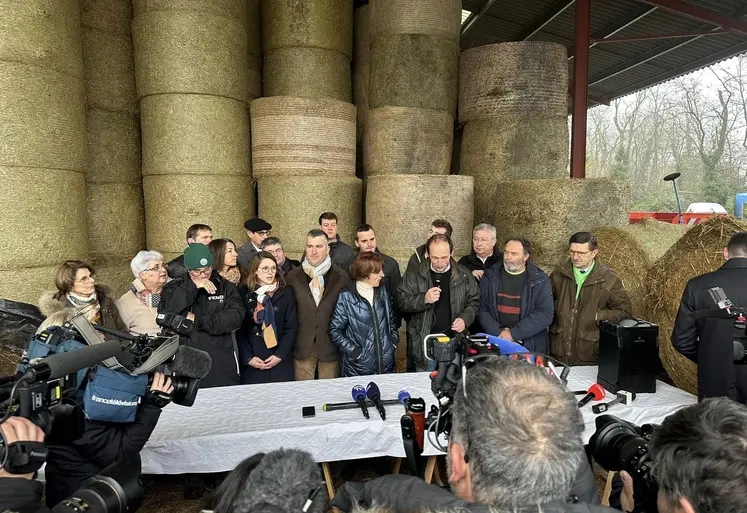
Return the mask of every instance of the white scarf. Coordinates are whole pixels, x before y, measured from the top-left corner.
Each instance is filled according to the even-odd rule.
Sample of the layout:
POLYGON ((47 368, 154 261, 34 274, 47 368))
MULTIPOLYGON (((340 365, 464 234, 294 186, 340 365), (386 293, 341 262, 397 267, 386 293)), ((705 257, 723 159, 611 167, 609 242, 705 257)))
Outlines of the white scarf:
POLYGON ((272 292, 277 289, 277 282, 269 285, 264 285, 256 289, 257 298, 257 302, 262 303, 267 293, 272 292))
POLYGON ((306 260, 303 261, 302 266, 304 271, 311 279, 309 286, 313 297, 317 306, 318 306, 322 298, 324 291, 324 282, 322 278, 331 268, 332 263, 331 259, 328 255, 325 260, 318 266, 314 267, 306 260))

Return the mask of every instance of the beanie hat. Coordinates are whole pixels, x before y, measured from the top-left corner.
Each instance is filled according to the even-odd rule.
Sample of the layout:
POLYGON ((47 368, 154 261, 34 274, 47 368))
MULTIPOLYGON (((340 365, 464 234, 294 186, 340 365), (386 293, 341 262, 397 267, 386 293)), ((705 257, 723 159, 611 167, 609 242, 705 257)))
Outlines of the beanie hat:
POLYGON ((213 256, 208 246, 198 243, 191 243, 184 251, 184 265, 187 270, 191 270, 208 267, 213 265, 213 256))

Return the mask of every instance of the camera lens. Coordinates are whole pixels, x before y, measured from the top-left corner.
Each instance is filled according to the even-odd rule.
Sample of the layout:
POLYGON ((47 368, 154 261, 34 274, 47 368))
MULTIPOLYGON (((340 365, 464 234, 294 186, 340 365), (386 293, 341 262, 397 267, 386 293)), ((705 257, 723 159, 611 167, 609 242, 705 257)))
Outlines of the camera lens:
POLYGON ((194 403, 199 387, 200 380, 198 379, 181 376, 172 376, 172 384, 174 389, 172 393, 172 402, 184 406, 191 407, 194 403))
POLYGON ((597 430, 591 438, 589 443, 594 457, 601 466, 608 470, 615 471, 625 470, 632 475, 638 473, 638 468, 641 458, 648 453, 648 440, 642 437, 635 426, 609 415, 603 415, 596 419, 597 430))
POLYGON ((90 513, 134 513, 142 503, 143 489, 140 479, 141 466, 139 462, 126 461, 109 466, 98 475, 88 480, 85 485, 70 497, 55 506, 51 511, 59 513, 79 513, 83 511, 90 513))

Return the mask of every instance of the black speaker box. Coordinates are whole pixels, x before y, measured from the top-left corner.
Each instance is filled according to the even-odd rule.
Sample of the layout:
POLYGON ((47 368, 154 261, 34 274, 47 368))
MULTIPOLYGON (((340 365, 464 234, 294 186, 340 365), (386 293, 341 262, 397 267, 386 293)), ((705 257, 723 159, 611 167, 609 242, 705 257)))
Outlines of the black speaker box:
POLYGON ((597 382, 612 393, 622 390, 638 393, 654 393, 656 389, 656 381, 659 371, 660 365, 658 339, 659 326, 643 320, 625 319, 619 325, 605 320, 600 323, 599 356, 599 362, 597 382))

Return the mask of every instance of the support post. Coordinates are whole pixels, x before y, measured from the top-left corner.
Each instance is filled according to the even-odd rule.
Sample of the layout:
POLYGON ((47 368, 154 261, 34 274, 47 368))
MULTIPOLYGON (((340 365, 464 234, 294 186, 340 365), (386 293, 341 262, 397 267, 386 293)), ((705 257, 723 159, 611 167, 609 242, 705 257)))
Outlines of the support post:
POLYGON ((573 84, 573 101, 571 147, 571 178, 585 178, 588 92, 589 52, 590 32, 590 20, 591 0, 577 0, 575 7, 575 38, 573 84))

